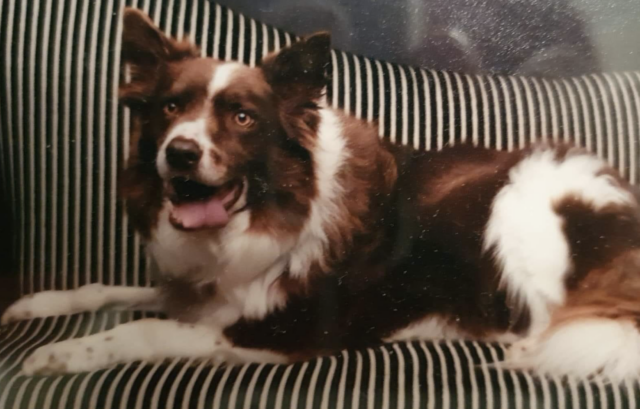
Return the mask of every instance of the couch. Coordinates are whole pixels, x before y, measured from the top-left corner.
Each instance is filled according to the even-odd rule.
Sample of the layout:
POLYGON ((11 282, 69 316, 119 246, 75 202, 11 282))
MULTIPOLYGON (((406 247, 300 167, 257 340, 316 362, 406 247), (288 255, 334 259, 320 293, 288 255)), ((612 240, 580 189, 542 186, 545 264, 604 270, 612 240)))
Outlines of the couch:
MULTIPOLYGON (((93 282, 120 285, 149 286, 152 281, 139 237, 133 231, 117 195, 118 174, 128 155, 130 138, 128 113, 118 102, 122 0, 85 1, 5 0, 0 3, 0 151, 0 198, 4 199, 3 236, 13 250, 1 262, 15 284, 5 284, 1 294, 23 295, 50 289, 69 289, 93 282)), ((539 378, 529 373, 502 369, 496 364, 505 353, 505 345, 464 341, 411 342, 390 344, 371 349, 344 351, 338 355, 292 365, 251 364, 225 367, 208 361, 172 361, 152 364, 132 363, 92 373, 43 377, 20 376, 20 364, 37 346, 106 329, 146 315, 130 312, 100 312, 25 321, 0 327, 0 408, 367 408, 635 408, 640 400, 639 384, 610 385, 600 380, 539 378)), ((469 143, 507 150, 524 146, 538 138, 576 143, 606 159, 633 183, 639 183, 640 72, 599 74, 558 79, 468 75, 403 66, 334 50, 328 94, 330 103, 354 115, 379 123, 380 137, 421 149, 439 149, 448 144, 469 143)), ((145 9, 165 31, 178 37, 189 36, 200 45, 203 54, 226 60, 239 60, 254 65, 267 53, 296 40, 296 36, 251 19, 208 0, 125 1, 129 5, 145 9)))

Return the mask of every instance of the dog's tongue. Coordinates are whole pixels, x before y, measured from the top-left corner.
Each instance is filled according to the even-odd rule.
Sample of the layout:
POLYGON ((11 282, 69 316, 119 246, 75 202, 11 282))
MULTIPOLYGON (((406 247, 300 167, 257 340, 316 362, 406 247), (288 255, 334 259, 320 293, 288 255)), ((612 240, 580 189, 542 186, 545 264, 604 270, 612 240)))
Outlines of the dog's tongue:
POLYGON ((177 221, 186 229, 214 228, 226 225, 229 219, 228 213, 224 206, 223 200, 219 198, 214 197, 207 200, 174 205, 173 210, 173 218, 177 221))

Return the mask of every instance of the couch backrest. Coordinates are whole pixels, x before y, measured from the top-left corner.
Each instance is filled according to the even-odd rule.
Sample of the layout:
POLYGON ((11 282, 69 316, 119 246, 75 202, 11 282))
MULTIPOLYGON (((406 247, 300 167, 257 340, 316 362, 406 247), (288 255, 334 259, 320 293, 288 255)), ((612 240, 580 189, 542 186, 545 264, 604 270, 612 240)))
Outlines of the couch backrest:
MULTIPOLYGON (((129 117, 117 100, 121 24, 120 13, 125 4, 145 9, 164 30, 179 37, 188 32, 206 55, 258 64, 264 54, 294 41, 296 37, 237 14, 208 0, 104 1, 72 0, 5 0, 0 3, 0 85, 0 175, 13 223, 15 269, 21 278, 21 293, 75 287, 91 281, 115 284, 148 285, 150 281, 139 237, 132 231, 116 193, 118 173, 128 155, 129 117)), ((632 72, 559 79, 472 76, 404 67, 337 51, 333 53, 332 82, 327 88, 332 104, 367 120, 379 120, 380 136, 421 149, 439 149, 447 144, 467 142, 503 149, 514 149, 540 137, 579 143, 603 157, 634 183, 638 181, 638 152, 640 113, 640 74, 632 72)))

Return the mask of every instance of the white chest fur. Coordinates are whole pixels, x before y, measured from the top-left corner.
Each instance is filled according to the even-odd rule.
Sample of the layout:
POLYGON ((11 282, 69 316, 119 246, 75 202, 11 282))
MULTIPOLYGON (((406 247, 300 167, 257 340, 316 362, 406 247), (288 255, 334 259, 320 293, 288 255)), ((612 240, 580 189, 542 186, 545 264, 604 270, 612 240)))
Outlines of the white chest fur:
POLYGON ((186 279, 195 283, 215 283, 217 288, 215 297, 200 315, 212 317, 216 324, 225 325, 241 316, 254 317, 261 317, 284 303, 284 299, 273 284, 286 268, 290 251, 295 242, 292 238, 279 238, 249 230, 250 213, 246 211, 234 216, 227 226, 214 234, 210 232, 186 232, 175 229, 169 221, 169 206, 168 202, 160 214, 157 228, 147 247, 161 275, 170 278, 186 279))
POLYGON ((293 240, 250 231, 249 226, 250 213, 246 211, 234 216, 226 227, 214 233, 210 231, 196 232, 186 232, 178 230, 171 225, 168 218, 168 203, 160 214, 157 230, 147 248, 157 263, 161 274, 177 278, 188 277, 197 281, 210 281, 214 279, 231 283, 249 282, 265 272, 293 247, 293 240))

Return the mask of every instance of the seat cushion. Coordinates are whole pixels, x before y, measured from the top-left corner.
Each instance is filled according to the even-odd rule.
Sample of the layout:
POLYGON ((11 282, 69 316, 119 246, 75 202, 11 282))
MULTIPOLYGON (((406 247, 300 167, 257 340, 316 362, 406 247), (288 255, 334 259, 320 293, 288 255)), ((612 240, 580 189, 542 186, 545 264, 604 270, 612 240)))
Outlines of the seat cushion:
POLYGON ((388 344, 374 349, 343 351, 340 355, 292 365, 252 364, 237 366, 225 366, 213 361, 186 361, 176 360, 151 364, 132 363, 88 374, 24 377, 19 374, 20 362, 38 346, 105 330, 118 324, 149 315, 140 313, 92 313, 27 321, 3 327, 0 336, 0 408, 17 408, 269 408, 460 408, 635 408, 640 399, 640 390, 637 384, 628 383, 619 388, 599 382, 538 378, 525 372, 498 369, 491 366, 502 357, 505 350, 503 345, 471 342, 420 342, 388 344))

